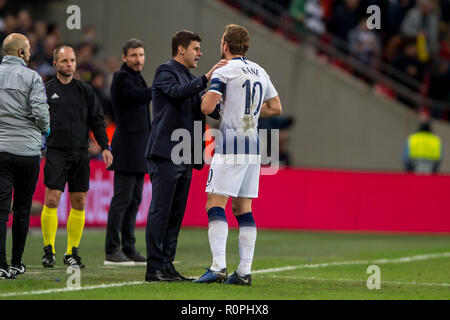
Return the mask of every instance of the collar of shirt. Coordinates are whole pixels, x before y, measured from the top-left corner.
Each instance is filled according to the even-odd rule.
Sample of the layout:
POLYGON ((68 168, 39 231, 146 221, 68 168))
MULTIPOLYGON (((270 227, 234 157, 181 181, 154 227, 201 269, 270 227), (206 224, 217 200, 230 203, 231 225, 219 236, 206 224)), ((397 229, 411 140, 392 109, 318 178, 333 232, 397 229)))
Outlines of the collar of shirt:
POLYGON ((25 61, 21 58, 15 56, 9 55, 3 56, 2 63, 17 64, 22 64, 23 66, 27 66, 26 65, 25 61))
POLYGON ((121 69, 121 70, 126 71, 133 74, 138 75, 140 75, 140 71, 135 71, 129 67, 128 66, 126 63, 123 63, 121 69))
POLYGON ((60 81, 56 76, 55 78, 58 84, 62 86, 66 86, 73 85, 75 82, 75 78, 73 77, 70 82, 65 84, 60 81))
POLYGON ((174 59, 171 59, 170 62, 178 71, 182 71, 188 74, 191 74, 188 68, 185 67, 185 66, 174 59))

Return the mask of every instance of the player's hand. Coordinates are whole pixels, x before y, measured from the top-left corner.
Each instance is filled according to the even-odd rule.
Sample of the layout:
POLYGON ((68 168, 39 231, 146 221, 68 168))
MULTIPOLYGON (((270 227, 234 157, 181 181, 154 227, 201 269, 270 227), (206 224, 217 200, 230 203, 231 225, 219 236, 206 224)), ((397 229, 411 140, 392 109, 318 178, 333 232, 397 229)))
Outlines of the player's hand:
POLYGON ((113 161, 113 156, 110 150, 105 149, 102 153, 103 158, 106 168, 109 168, 111 165, 113 161))
POLYGON ((228 64, 228 60, 226 59, 222 59, 217 63, 209 70, 207 74, 205 74, 205 75, 208 80, 208 82, 211 78, 212 74, 214 71, 215 70, 228 64))

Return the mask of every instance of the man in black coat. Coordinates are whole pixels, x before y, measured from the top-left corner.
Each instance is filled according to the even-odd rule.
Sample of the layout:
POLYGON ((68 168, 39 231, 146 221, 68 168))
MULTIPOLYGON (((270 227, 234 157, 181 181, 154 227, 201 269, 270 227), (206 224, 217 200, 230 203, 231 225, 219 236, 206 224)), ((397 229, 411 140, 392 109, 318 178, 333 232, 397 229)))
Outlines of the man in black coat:
POLYGON ((108 217, 105 247, 106 255, 105 265, 122 265, 145 264, 146 260, 135 248, 136 239, 134 234, 137 211, 142 199, 144 176, 147 171, 147 162, 144 156, 148 138, 151 128, 149 110, 149 103, 151 99, 151 87, 149 88, 140 73, 145 61, 145 50, 143 44, 138 39, 131 39, 124 45, 122 54, 123 66, 114 75, 111 87, 111 94, 116 124, 116 130, 112 138, 111 147, 114 159, 111 169, 115 170, 114 179, 114 195, 111 201, 108 217))
MULTIPOLYGON (((152 185, 152 198, 149 210, 146 229, 147 263, 146 281, 180 281, 189 280, 177 272, 172 264, 175 256, 178 236, 183 218, 189 191, 192 173, 192 168, 201 169, 203 165, 202 148, 198 151, 201 153, 194 156, 194 120, 198 122, 204 128, 205 119, 201 112, 201 93, 206 87, 214 70, 226 64, 226 61, 220 61, 206 74, 200 77, 196 77, 188 70, 197 67, 197 62, 202 54, 200 47, 200 37, 194 32, 183 30, 176 33, 172 39, 172 60, 159 66, 156 71, 152 87, 153 109, 153 126, 146 154, 148 158, 148 168, 152 185), (185 150, 183 161, 180 165, 176 159, 172 159, 172 150, 179 142, 171 140, 172 134, 177 129, 190 133, 191 143, 191 150, 185 150), (193 162, 194 158, 199 161, 193 162)), ((203 131, 195 144, 202 146, 203 131)))

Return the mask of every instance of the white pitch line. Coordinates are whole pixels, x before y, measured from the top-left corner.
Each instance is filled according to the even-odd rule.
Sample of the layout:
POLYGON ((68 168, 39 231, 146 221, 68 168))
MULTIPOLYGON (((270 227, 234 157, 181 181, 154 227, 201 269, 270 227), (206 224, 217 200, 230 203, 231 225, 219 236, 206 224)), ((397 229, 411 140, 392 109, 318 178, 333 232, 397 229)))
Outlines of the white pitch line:
POLYGON ((450 252, 441 253, 418 255, 414 256, 391 259, 366 260, 354 261, 342 261, 326 263, 314 264, 309 264, 294 266, 290 266, 275 268, 264 269, 260 270, 252 271, 252 274, 267 273, 294 270, 299 269, 316 268, 333 266, 350 265, 373 264, 399 263, 404 263, 408 262, 426 260, 430 259, 450 257, 450 252))
MULTIPOLYGON (((315 268, 333 266, 343 265, 366 264, 401 263, 438 258, 450 257, 450 252, 445 252, 443 253, 429 254, 412 256, 393 259, 382 259, 370 261, 342 261, 317 264, 311 264, 265 269, 253 271, 252 274, 268 273, 292 270, 308 268, 315 268)), ((126 282, 105 284, 95 285, 78 288, 62 288, 23 292, 16 292, 0 294, 0 297, 8 297, 28 295, 36 295, 63 292, 69 292, 87 290, 91 290, 114 287, 118 287, 144 284, 149 282, 139 281, 133 282, 126 282)))
MULTIPOLYGON (((304 280, 322 281, 351 282, 361 282, 366 283, 367 280, 361 279, 332 279, 313 277, 291 276, 284 276, 272 275, 268 277, 280 279, 304 280)), ((431 286, 450 287, 450 283, 427 283, 411 281, 411 282, 388 281, 381 280, 381 284, 387 284, 410 285, 416 285, 431 286)))
MULTIPOLYGON (((0 297, 8 297, 28 295, 35 295, 55 293, 64 292, 70 292, 86 290, 100 289, 104 288, 119 287, 133 285, 137 285, 149 283, 144 281, 137 281, 133 282, 126 282, 116 283, 104 284, 88 286, 77 288, 65 288, 51 289, 35 291, 21 292, 16 292, 10 293, 0 294, 0 297)), ((14 281, 12 280, 5 280, 8 281, 14 281)))

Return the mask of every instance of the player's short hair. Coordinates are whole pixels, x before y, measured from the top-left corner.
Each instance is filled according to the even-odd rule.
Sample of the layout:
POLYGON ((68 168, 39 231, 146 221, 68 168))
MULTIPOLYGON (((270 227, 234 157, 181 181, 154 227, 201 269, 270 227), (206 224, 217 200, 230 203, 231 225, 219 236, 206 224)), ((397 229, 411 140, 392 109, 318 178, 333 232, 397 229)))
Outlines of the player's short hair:
POLYGON ((178 47, 180 44, 183 48, 187 49, 191 42, 192 41, 196 41, 200 42, 202 41, 198 34, 194 32, 187 30, 181 30, 174 34, 172 38, 172 57, 176 56, 178 52, 178 47))
POLYGON ((224 42, 227 42, 229 49, 231 54, 236 55, 240 55, 244 56, 249 48, 250 38, 249 34, 246 28, 242 26, 234 24, 230 24, 226 26, 225 25, 224 42))
POLYGON ((53 52, 53 59, 54 61, 58 61, 60 51, 64 48, 68 48, 72 49, 73 53, 74 51, 75 57, 76 55, 75 51, 71 46, 67 45, 60 45, 56 47, 53 52))
POLYGON ((129 48, 130 49, 142 48, 146 49, 145 48, 143 44, 140 40, 133 38, 129 40, 128 40, 122 48, 122 52, 124 56, 127 56, 129 48))

